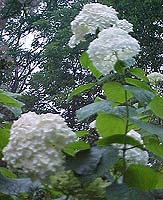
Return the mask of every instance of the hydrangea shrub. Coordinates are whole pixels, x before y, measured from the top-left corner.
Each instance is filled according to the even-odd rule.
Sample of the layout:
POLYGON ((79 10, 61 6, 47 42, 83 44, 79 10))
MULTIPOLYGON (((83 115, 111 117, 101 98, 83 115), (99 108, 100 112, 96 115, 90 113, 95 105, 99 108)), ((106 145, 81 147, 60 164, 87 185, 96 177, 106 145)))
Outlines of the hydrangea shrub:
MULTIPOLYGON (((77 115, 80 121, 88 119, 95 114, 97 115, 96 121, 94 121, 90 124, 90 128, 96 130, 100 136, 97 145, 107 148, 109 146, 118 149, 118 156, 121 163, 115 163, 113 150, 105 159, 105 153, 102 157, 102 161, 105 160, 103 171, 107 165, 108 174, 111 167, 114 163, 113 183, 106 189, 106 200, 119 199, 131 199, 131 195, 128 188, 125 189, 127 193, 123 198, 121 194, 122 188, 125 188, 124 184, 143 190, 148 190, 152 188, 159 188, 163 187, 160 182, 163 177, 158 175, 151 167, 149 151, 162 157, 161 151, 162 145, 162 126, 158 126, 151 123, 152 116, 161 117, 163 116, 160 111, 163 103, 162 93, 157 94, 154 87, 151 87, 151 83, 162 82, 162 75, 158 73, 152 73, 147 76, 143 70, 134 66, 136 57, 141 49, 138 41, 129 34, 133 30, 133 26, 125 19, 119 20, 116 11, 111 8, 97 3, 93 3, 85 6, 71 24, 73 35, 69 42, 71 49, 84 40, 87 34, 92 34, 97 37, 88 45, 87 56, 82 56, 81 64, 89 69, 95 76, 95 70, 92 65, 101 73, 101 76, 96 76, 97 82, 93 84, 101 85, 103 92, 103 97, 97 98, 95 102, 82 108, 77 111, 77 115), (114 192, 114 196, 111 196, 107 191, 111 191, 111 187, 114 192), (120 80, 114 79, 112 75, 120 77, 120 80), (91 7, 91 11, 86 10, 91 7), (121 187, 121 192, 117 189, 121 187), (114 186, 115 182, 119 185, 114 186), (101 18, 102 11, 104 14, 101 18)), ((153 199, 150 196, 136 192, 133 199, 153 199)), ((71 93, 71 98, 75 95, 82 93, 88 89, 85 85, 85 89, 80 87, 71 93)), ((75 172, 81 174, 81 166, 76 166, 75 172)), ((100 161, 96 169, 96 173, 101 173, 100 161)), ((90 168, 93 166, 90 163, 90 168)))
POLYGON ((147 76, 142 69, 132 65, 135 58, 138 54, 140 50, 139 42, 128 33, 133 32, 133 25, 124 19, 118 19, 117 13, 114 8, 97 3, 91 3, 85 5, 81 11, 71 23, 72 35, 68 44, 72 48, 84 40, 87 34, 94 34, 96 37, 90 44, 87 51, 88 55, 83 58, 90 71, 94 74, 94 69, 100 72, 98 77, 96 76, 96 81, 78 88, 70 94, 71 98, 75 95, 80 94, 93 87, 100 86, 103 90, 101 96, 92 103, 77 110, 77 116, 79 121, 92 119, 92 117, 97 118, 90 124, 90 128, 96 130, 99 136, 98 140, 90 147, 88 142, 80 141, 81 137, 89 134, 88 131, 77 132, 80 136, 76 142, 76 135, 66 124, 64 120, 61 116, 54 114, 46 114, 38 115, 32 112, 25 113, 19 119, 13 123, 10 133, 9 143, 3 150, 4 159, 10 167, 17 169, 21 169, 27 174, 38 178, 42 180, 49 180, 49 187, 53 192, 55 199, 96 199, 111 200, 115 199, 130 200, 152 200, 151 190, 154 190, 163 188, 163 178, 162 171, 156 171, 150 162, 150 156, 154 155, 161 159, 163 158, 162 151, 163 133, 161 124, 156 124, 152 123, 153 116, 163 118, 163 114, 161 110, 163 103, 162 94, 158 94, 152 86, 153 82, 162 82, 162 75, 155 72, 147 76), (119 77, 119 80, 115 79, 112 75, 119 77))

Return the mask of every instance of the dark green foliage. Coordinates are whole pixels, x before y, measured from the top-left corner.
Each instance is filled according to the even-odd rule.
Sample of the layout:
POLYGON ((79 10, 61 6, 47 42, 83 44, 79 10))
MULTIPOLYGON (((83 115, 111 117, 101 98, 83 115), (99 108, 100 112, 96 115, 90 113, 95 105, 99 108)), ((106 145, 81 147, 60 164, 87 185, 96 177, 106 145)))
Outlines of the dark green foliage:
POLYGON ((125 200, 131 199, 134 200, 154 200, 154 198, 147 192, 148 193, 144 192, 143 192, 127 186, 128 185, 122 184, 114 184, 110 186, 106 189, 106 199, 109 200, 120 200, 118 199, 125 200))
POLYGON ((73 170, 78 177, 82 179, 81 180, 85 182, 86 181, 91 182, 89 181, 99 176, 104 176, 108 173, 108 169, 112 167, 118 160, 118 151, 112 147, 92 147, 90 150, 82 151, 76 154, 75 157, 67 157, 66 162, 66 167, 69 169, 73 170))
MULTIPOLYGON (((8 21, 3 29, 9 33, 9 38, 7 42, 9 50, 14 62, 10 72, 2 76, 2 85, 6 85, 8 90, 19 93, 25 90, 23 100, 26 104, 26 110, 31 110, 39 113, 52 112, 54 113, 62 111, 63 115, 71 127, 75 129, 83 129, 83 125, 77 124, 76 119, 74 115, 76 110, 86 104, 93 102, 93 96, 97 96, 101 90, 97 89, 94 89, 90 92, 86 92, 84 97, 79 96, 67 104, 66 100, 70 92, 82 84, 86 84, 92 82, 94 79, 88 71, 82 69, 79 61, 79 57, 88 44, 84 43, 73 49, 70 49, 67 44, 71 35, 70 27, 70 23, 78 13, 82 6, 91 1, 87 0, 82 0, 76 1, 70 5, 68 1, 49 1, 43 0, 46 4, 41 13, 34 12, 34 7, 37 11, 37 1, 26 1, 25 5, 17 0, 10 0, 8 2, 3 10, 2 17, 8 19, 8 21), (29 33, 36 33, 32 44, 33 48, 32 50, 26 49, 22 49, 20 45, 20 38, 29 33), (35 73, 31 74, 36 67, 38 67, 42 70, 35 73), (18 55, 21 59, 16 59, 18 55), (46 39, 43 41, 38 38, 46 39), (42 48, 38 51, 38 47, 42 48), (22 73, 18 73, 19 69, 22 73), (22 10, 22 15, 19 14, 22 10)), ((160 37, 161 33, 161 26, 159 26, 161 15, 161 0, 153 1, 129 1, 124 0, 112 1, 99 0, 98 2, 109 6, 112 5, 119 13, 119 18, 125 18, 134 25, 134 36, 139 40, 142 47, 142 50, 138 59, 137 65, 146 70, 159 71, 161 63, 161 59, 160 55, 161 45, 160 37)), ((83 57, 81 57, 81 63, 86 67, 83 61, 83 57)), ((118 71, 122 73, 123 69, 117 69, 118 71)))

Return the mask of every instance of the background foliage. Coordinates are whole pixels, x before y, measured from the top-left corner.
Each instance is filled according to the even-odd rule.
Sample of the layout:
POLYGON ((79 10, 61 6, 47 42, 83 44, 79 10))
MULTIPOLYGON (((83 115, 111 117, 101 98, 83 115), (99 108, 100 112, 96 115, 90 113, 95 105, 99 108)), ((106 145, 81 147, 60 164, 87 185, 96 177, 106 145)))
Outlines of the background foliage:
MULTIPOLYGON (((51 112, 55 113, 58 112, 63 114, 71 127, 81 129, 82 125, 77 122, 74 116, 75 111, 80 107, 93 101, 94 96, 98 95, 100 91, 94 88, 83 96, 77 95, 71 102, 67 103, 66 99, 70 91, 80 85, 91 82, 94 78, 87 70, 82 69, 79 61, 79 57, 82 51, 87 48, 87 43, 81 45, 71 50, 66 44, 67 44, 71 34, 70 27, 70 23, 77 14, 82 6, 90 1, 86 0, 74 1, 74 4, 67 1, 47 1, 28 1, 8 0, 4 6, 1 13, 1 63, 0 67, 1 81, 1 88, 5 88, 9 91, 23 94, 23 100, 26 106, 25 110, 35 111, 39 113, 51 112), (33 48, 24 48, 23 43, 26 35, 29 35, 26 40, 33 48)), ((125 18, 129 21, 134 24, 134 37, 139 39, 142 50, 140 55, 137 59, 137 65, 149 72, 150 71, 160 71, 162 57, 161 52, 161 0, 134 1, 118 0, 119 1, 106 0, 97 1, 109 6, 112 5, 119 13, 119 18, 125 18)))

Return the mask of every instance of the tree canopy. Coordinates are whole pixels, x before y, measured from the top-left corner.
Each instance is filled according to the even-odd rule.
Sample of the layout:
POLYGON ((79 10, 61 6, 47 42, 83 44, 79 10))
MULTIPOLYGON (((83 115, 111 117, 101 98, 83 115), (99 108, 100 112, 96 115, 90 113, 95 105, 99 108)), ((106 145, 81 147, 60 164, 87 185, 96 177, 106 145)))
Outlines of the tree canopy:
MULTIPOLYGON (((72 127, 75 123, 74 113, 79 107, 93 101, 93 97, 98 95, 100 91, 92 90, 91 92, 85 93, 85 97, 78 96, 67 104, 68 93, 81 84, 88 83, 93 80, 93 76, 86 70, 82 69, 79 60, 80 53, 88 47, 86 42, 71 50, 67 45, 71 34, 70 27, 70 23, 74 18, 84 4, 95 1, 82 0, 74 1, 56 1, 54 0, 32 1, 7 0, 2 2, 1 17, 1 60, 0 65, 1 87, 11 92, 22 93, 22 98, 26 105, 25 110, 31 110, 40 113, 44 113, 49 111, 54 113, 58 112, 63 114, 72 127)), ((161 54, 161 0, 154 1, 148 0, 143 2, 138 0, 134 1, 118 0, 119 1, 106 0, 99 0, 98 2, 109 6, 113 6, 119 13, 119 18, 125 18, 129 21, 134 24, 134 35, 139 41, 142 49, 137 59, 136 65, 146 70, 147 74, 150 71, 160 71, 162 55, 161 54)))

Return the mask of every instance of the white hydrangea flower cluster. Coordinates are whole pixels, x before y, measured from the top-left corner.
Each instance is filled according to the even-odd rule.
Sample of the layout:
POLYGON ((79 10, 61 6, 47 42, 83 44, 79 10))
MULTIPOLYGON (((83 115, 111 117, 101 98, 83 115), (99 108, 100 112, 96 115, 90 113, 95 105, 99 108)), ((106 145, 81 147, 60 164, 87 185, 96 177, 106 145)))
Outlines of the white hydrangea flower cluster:
POLYGON ((38 177, 42 179, 46 178, 49 174, 54 173, 61 169, 64 161, 63 156, 61 152, 64 146, 69 143, 75 141, 75 134, 66 124, 64 120, 60 115, 56 114, 50 114, 52 113, 38 115, 33 112, 29 112, 22 115, 18 120, 14 122, 11 128, 10 137, 8 145, 3 149, 4 160, 8 163, 8 165, 14 168, 19 168, 23 169, 25 173, 38 177))
POLYGON ((85 5, 79 14, 75 18, 71 23, 71 27, 73 34, 68 44, 72 49, 76 45, 85 40, 85 35, 90 34, 95 34, 97 29, 101 32, 98 34, 98 38, 91 42, 88 48, 88 54, 94 65, 103 75, 109 74, 113 69, 114 71, 114 66, 117 60, 122 60, 128 65, 132 65, 133 61, 133 57, 137 55, 140 51, 140 47, 137 40, 130 36, 128 33, 133 31, 133 25, 126 20, 119 20, 117 16, 118 13, 111 7, 106 6, 99 3, 91 3, 85 5))
POLYGON ((132 37, 125 31, 121 29, 117 28, 108 28, 110 29, 105 29, 99 33, 99 37, 92 41, 89 46, 87 51, 91 60, 93 61, 95 67, 104 75, 109 74, 114 68, 114 66, 117 60, 122 60, 127 62, 137 55, 140 49, 140 47, 137 40, 132 37))
POLYGON ((163 81, 163 74, 157 72, 153 72, 151 73, 148 75, 147 75, 149 82, 153 84, 157 84, 159 82, 163 81))
POLYGON ((118 12, 115 11, 111 6, 109 7, 105 5, 103 5, 99 3, 89 3, 91 4, 86 4, 80 12, 71 23, 71 27, 73 34, 74 35, 70 38, 69 45, 72 49, 76 45, 80 43, 80 41, 84 41, 85 39, 84 40, 85 35, 90 34, 95 34, 97 29, 97 28, 101 31, 108 28, 113 27, 121 28, 126 31, 130 33, 133 29, 132 28, 132 24, 130 23, 126 20, 119 20, 117 16, 118 12))
MULTIPOLYGON (((125 158, 127 162, 128 165, 134 164, 138 164, 147 165, 148 163, 149 156, 147 151, 144 151, 136 147, 131 149, 126 150, 125 158)), ((143 140, 141 139, 141 135, 137 132, 133 130, 130 130, 127 134, 127 136, 131 136, 132 137, 136 140, 140 142, 140 144, 143 144, 143 140)), ((124 148, 123 147, 123 145, 119 144, 114 144, 114 146, 120 149, 124 148)), ((119 150, 119 156, 122 157, 123 157, 123 151, 121 150, 119 150)), ((134 146, 131 145, 126 145, 126 148, 130 148, 134 146)))

